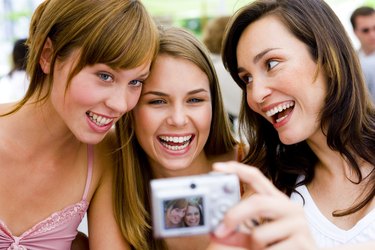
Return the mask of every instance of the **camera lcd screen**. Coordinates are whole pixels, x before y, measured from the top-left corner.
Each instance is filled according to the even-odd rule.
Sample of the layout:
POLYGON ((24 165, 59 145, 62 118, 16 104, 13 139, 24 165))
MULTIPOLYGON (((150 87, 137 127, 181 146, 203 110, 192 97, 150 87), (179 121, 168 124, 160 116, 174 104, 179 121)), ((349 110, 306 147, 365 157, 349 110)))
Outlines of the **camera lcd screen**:
POLYGON ((205 209, 204 207, 203 196, 193 196, 187 197, 173 199, 163 200, 164 222, 164 229, 168 230, 173 229, 179 229, 177 228, 185 229, 193 227, 197 227, 204 226, 204 213, 205 209))

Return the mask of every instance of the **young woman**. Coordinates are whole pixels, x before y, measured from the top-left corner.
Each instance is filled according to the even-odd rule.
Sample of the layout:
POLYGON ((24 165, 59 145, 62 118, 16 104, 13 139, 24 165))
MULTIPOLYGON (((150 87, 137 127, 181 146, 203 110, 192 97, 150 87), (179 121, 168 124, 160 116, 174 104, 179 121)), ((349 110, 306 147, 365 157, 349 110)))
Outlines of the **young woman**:
POLYGON ((184 224, 188 227, 194 227, 198 226, 203 225, 204 221, 203 215, 202 213, 202 209, 199 203, 198 202, 194 202, 190 201, 189 200, 185 215, 184 220, 184 224))
POLYGON ((206 173, 212 170, 212 164, 217 161, 236 160, 237 154, 236 143, 231 134, 228 118, 224 110, 218 82, 215 72, 207 51, 204 47, 193 35, 182 29, 174 28, 168 28, 160 31, 160 44, 159 53, 152 67, 151 73, 145 84, 139 101, 134 110, 120 119, 117 129, 117 137, 122 145, 118 168, 116 174, 116 214, 124 235, 135 249, 205 249, 209 240, 208 235, 180 238, 170 238, 163 240, 154 240, 151 227, 152 222, 149 198, 150 192, 149 185, 150 179, 201 174, 206 173))
POLYGON ((228 29, 224 43, 223 60, 234 79, 244 92, 243 111, 240 117, 240 123, 251 147, 243 162, 259 169, 283 194, 279 191, 254 168, 235 163, 221 164, 216 170, 235 172, 254 189, 256 193, 228 212, 223 223, 216 231, 216 236, 229 245, 232 240, 249 249, 311 249, 340 246, 344 249, 375 249, 375 153, 375 110, 365 86, 356 55, 342 25, 336 15, 323 0, 259 0, 244 7, 233 17, 228 29), (253 219, 267 222, 256 227, 248 235, 235 233, 235 228, 242 223, 247 227, 253 219))
POLYGON ((186 199, 175 199, 177 200, 172 200, 167 202, 165 205, 165 228, 177 228, 182 227, 184 226, 183 221, 186 214, 187 210, 188 203, 186 199))
POLYGON ((156 53, 158 46, 158 33, 153 21, 139 1, 119 0, 46 0, 37 9, 32 18, 28 42, 29 54, 27 71, 30 77, 30 86, 26 95, 19 103, 9 103, 0 105, 0 249, 70 249, 71 244, 77 233, 77 228, 88 207, 88 220, 90 239, 90 249, 123 249, 127 246, 114 219, 112 197, 112 174, 109 142, 100 143, 120 117, 135 106, 140 96, 142 83, 149 73, 150 64, 156 53))

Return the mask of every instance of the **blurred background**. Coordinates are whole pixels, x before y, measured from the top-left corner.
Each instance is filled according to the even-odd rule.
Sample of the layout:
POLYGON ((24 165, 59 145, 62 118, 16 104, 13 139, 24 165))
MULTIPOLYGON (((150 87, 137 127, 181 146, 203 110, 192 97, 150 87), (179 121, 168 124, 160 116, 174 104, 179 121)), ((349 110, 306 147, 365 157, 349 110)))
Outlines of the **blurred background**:
MULTIPOLYGON (((211 18, 223 15, 231 15, 239 8, 249 2, 249 0, 191 0, 187 1, 179 0, 143 0, 144 4, 159 23, 176 25, 185 27, 191 30, 200 38, 202 29, 206 22, 211 18)), ((28 27, 32 13, 37 6, 43 0, 0 0, 0 55, 0 77, 8 72, 11 66, 11 52, 14 41, 20 38, 26 38, 28 34, 28 27)), ((375 0, 326 0, 335 11, 346 28, 350 37, 352 38, 354 46, 358 47, 358 42, 354 36, 350 26, 349 18, 352 11, 357 7, 361 5, 368 5, 375 6, 375 0)))
MULTIPOLYGON (((192 31, 199 38, 201 38, 203 26, 212 18, 225 15, 231 15, 241 7, 252 0, 191 0, 187 1, 181 0, 142 0, 144 4, 159 24, 181 26, 192 31)), ((8 73, 12 65, 11 60, 11 55, 14 42, 18 39, 27 38, 30 19, 32 14, 35 9, 43 0, 0 0, 0 56, 0 78, 8 73)), ((349 19, 351 14, 354 9, 362 5, 367 5, 375 7, 375 0, 326 0, 339 17, 353 42, 354 47, 359 48, 359 42, 353 33, 349 19)), ((80 227, 80 231, 87 233, 86 217, 80 227)))

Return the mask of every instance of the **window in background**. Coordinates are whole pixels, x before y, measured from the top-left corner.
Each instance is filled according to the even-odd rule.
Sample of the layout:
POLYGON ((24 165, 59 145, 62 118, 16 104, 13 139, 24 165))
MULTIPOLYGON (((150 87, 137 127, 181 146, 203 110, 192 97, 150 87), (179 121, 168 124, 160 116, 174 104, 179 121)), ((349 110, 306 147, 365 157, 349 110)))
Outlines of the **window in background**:
POLYGON ((27 37, 31 15, 34 10, 38 4, 42 2, 42 0, 0 0, 0 54, 5 56, 0 57, 0 77, 8 73, 10 69, 11 63, 11 58, 10 58, 14 42, 18 39, 27 37))

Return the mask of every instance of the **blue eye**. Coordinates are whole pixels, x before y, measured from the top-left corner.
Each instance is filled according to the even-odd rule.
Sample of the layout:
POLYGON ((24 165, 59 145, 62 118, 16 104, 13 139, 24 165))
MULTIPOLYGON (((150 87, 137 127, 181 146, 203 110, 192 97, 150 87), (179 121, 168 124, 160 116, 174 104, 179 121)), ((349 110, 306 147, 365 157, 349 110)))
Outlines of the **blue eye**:
POLYGON ((142 86, 143 82, 139 80, 132 80, 131 82, 130 80, 130 85, 135 86, 133 87, 138 87, 142 86))
POLYGON ((109 82, 113 81, 113 78, 111 74, 103 72, 99 73, 98 74, 99 78, 104 81, 109 82))
POLYGON ((155 99, 157 100, 152 100, 148 102, 150 104, 157 105, 166 103, 166 101, 161 99, 155 99))
POLYGON ((204 101, 202 99, 198 98, 192 98, 187 101, 190 103, 198 103, 204 101))

